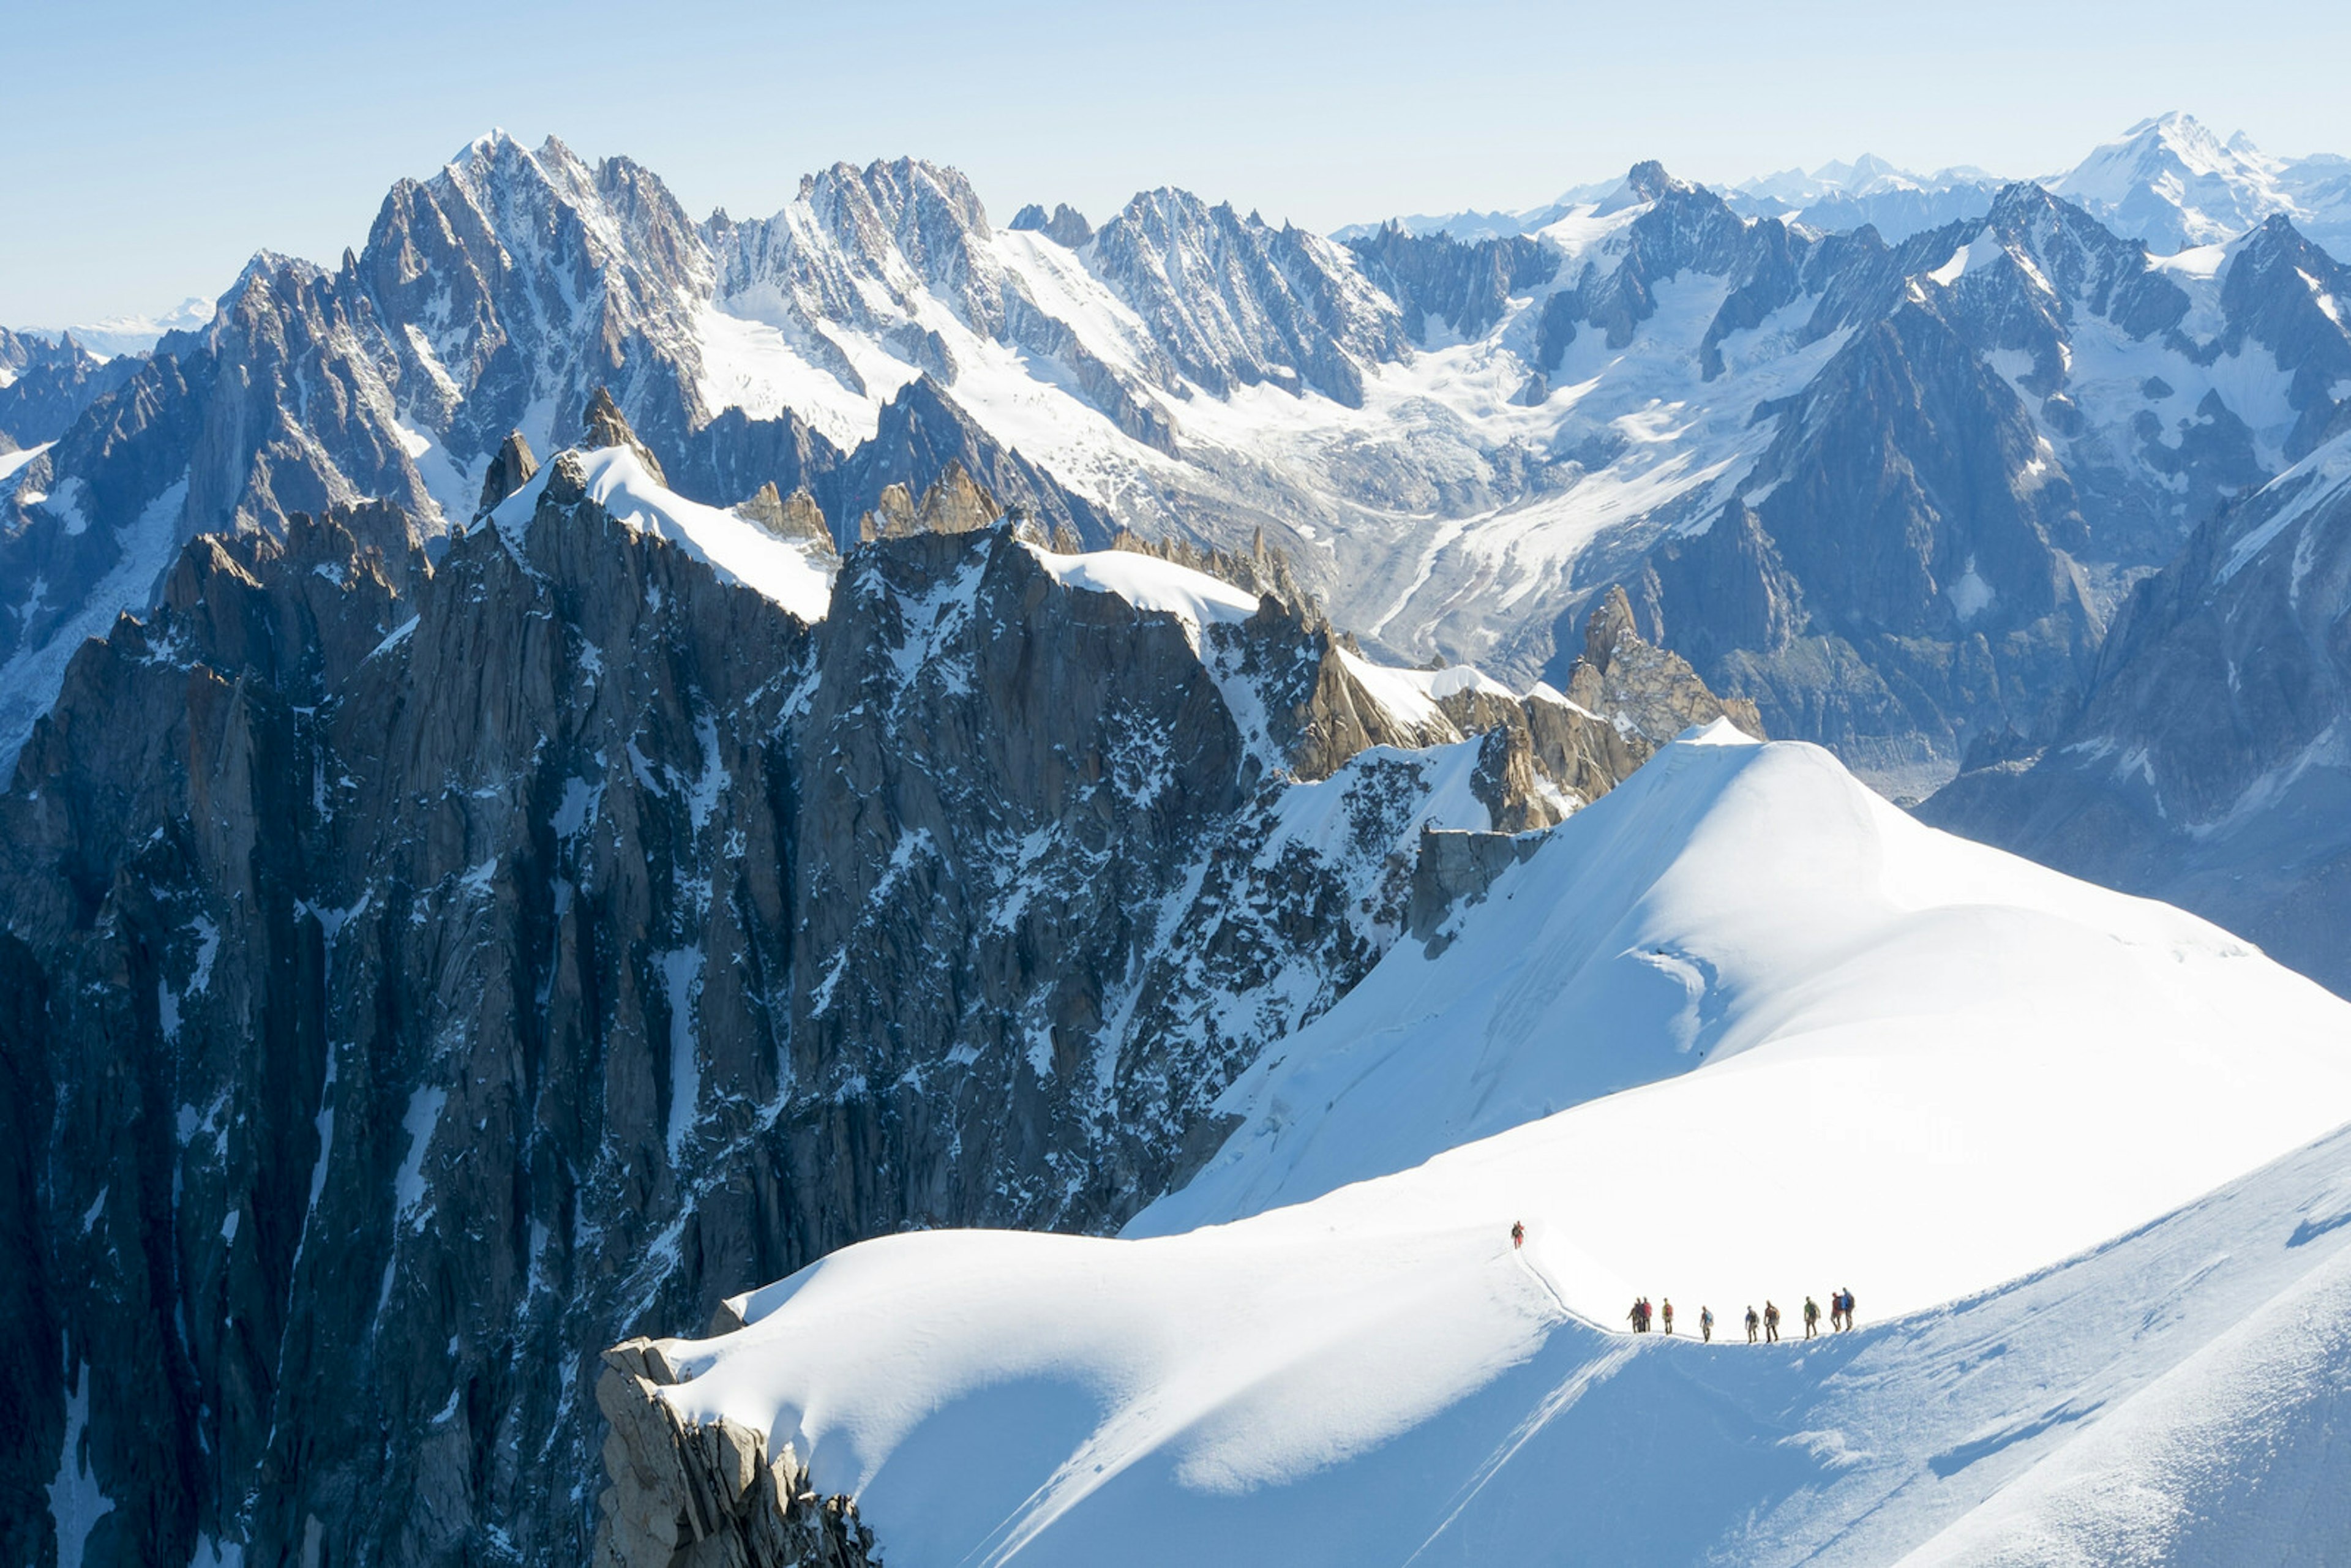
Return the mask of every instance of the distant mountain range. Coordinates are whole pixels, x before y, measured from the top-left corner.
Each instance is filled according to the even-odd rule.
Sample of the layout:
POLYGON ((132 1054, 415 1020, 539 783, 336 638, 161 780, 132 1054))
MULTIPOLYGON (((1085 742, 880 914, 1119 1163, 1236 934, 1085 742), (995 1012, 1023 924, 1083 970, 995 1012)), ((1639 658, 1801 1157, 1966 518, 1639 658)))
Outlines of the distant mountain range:
MULTIPOLYGON (((2223 141, 2187 113, 2174 111, 2140 122, 2064 172, 2034 177, 2035 182, 2087 210, 2126 237, 2140 239, 2159 254, 2225 240, 2273 214, 2284 214, 2305 235, 2339 256, 2351 255, 2351 157, 2325 153, 2282 159, 2262 153, 2241 131, 2223 141)), ((1866 153, 1854 160, 1750 178, 1723 193, 1745 215, 1780 217, 1827 234, 1874 226, 1888 243, 1986 210, 2006 179, 1965 164, 1920 174, 1866 153)), ((1446 234, 1470 240, 1531 233, 1557 220, 1569 208, 1604 195, 1605 186, 1575 186, 1551 204, 1517 213, 1468 211, 1394 218, 1414 234, 1446 234)), ((1342 239, 1369 235, 1383 225, 1376 221, 1337 230, 1342 239)))
MULTIPOLYGON (((2350 393, 2323 372, 2345 343, 2331 259, 2281 213, 2224 242, 2159 256, 2041 185, 2002 186, 1975 214, 1891 242, 1752 216, 1651 164, 1526 234, 1468 241, 1391 227, 1339 243, 1171 190, 1144 193, 1098 225, 1071 211, 998 229, 961 174, 917 161, 824 171, 771 218, 690 220, 649 170, 489 136, 388 197, 366 245, 333 267, 258 256, 202 329, 172 333, 143 361, 0 346, 26 366, 0 394, 0 431, 27 451, 0 495, 0 759, 20 740, 75 644, 148 598, 178 541, 204 528, 275 528, 288 513, 376 497, 399 506, 426 542, 464 523, 509 431, 544 450, 606 383, 688 497, 713 506, 805 488, 842 544, 890 482, 925 489, 952 457, 999 496, 1099 545, 1117 528, 1241 549, 1262 531, 1339 622, 1390 658, 1474 662, 1510 680, 1561 679, 1584 611, 1612 584, 1625 587, 1646 630, 1761 707, 1772 732, 1820 739, 1893 793, 1921 796, 1953 773, 1974 736, 2030 727, 2085 679, 2106 619, 2132 580, 2164 563, 2218 500, 2259 486, 2312 450, 2350 393)), ((1892 177, 1865 165, 1843 172, 1865 190, 1892 177)), ((2187 121, 2142 132, 2168 147, 2187 121)))

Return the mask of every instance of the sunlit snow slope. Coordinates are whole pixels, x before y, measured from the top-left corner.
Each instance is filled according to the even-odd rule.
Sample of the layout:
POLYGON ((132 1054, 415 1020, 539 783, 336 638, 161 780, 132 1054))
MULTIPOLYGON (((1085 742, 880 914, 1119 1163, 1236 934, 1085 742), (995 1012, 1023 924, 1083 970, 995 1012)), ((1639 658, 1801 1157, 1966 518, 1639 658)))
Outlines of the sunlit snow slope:
MULTIPOLYGON (((2351 1008, 2191 916, 2096 890, 1922 827, 1875 798, 1816 747, 1736 744, 1719 730, 1686 739, 1566 825, 1428 946, 1407 940, 1325 1018, 1273 1051, 1223 1103, 1244 1119, 1209 1167, 1115 1240, 973 1232, 903 1236, 852 1248, 743 1301, 749 1328, 672 1355, 691 1378, 668 1395, 687 1416, 727 1415, 796 1445, 821 1489, 854 1491, 894 1563, 1230 1561, 1384 1562, 1640 1561, 2035 1561, 2241 1550, 2327 1527, 2324 1482, 2231 1467, 2232 1456, 2336 1418, 2351 1197, 2334 1130, 2351 1118, 2351 1008), (1729 1332, 1748 1302, 1785 1308, 1850 1284, 1870 1328, 1811 1351, 1685 1343, 1703 1302, 1729 1332), (1677 1301, 1685 1340, 1615 1333, 1634 1291, 1677 1301), (2232 1536, 2198 1524, 2194 1495, 2247 1497, 2232 1536)), ((2322 1443, 2295 1458, 2323 1477, 2351 1463, 2322 1443)))

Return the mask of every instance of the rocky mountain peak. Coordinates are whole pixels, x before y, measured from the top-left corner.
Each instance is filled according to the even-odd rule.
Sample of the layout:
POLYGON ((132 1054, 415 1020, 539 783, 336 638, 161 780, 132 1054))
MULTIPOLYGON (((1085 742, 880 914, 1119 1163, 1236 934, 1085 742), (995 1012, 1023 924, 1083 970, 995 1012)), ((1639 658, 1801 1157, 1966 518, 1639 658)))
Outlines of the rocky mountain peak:
POLYGON ((807 541, 815 546, 820 555, 837 559, 837 549, 823 510, 807 487, 796 487, 789 497, 781 496, 775 483, 769 480, 747 501, 738 504, 735 511, 765 528, 778 538, 807 541))
POLYGON ((894 482, 883 488, 876 507, 860 519, 858 537, 862 542, 922 534, 956 534, 987 528, 1005 515, 1003 506, 970 476, 959 460, 951 459, 917 501, 904 484, 894 482))
POLYGON ((1618 649, 1640 641, 1628 596, 1621 585, 1612 585, 1588 616, 1585 627, 1583 661, 1604 675, 1618 649))
POLYGON ((1074 249, 1093 239, 1093 225, 1086 221, 1086 215, 1068 203, 1055 203, 1050 216, 1036 203, 1030 203, 1014 216, 1010 227, 1040 233, 1047 239, 1074 249))
POLYGON ((953 168, 911 158, 873 162, 862 170, 845 162, 833 164, 805 188, 808 205, 821 225, 859 259, 872 265, 894 247, 919 274, 934 282, 947 282, 971 265, 970 246, 989 237, 990 230, 983 204, 965 175, 953 168))
POLYGON ((657 483, 666 484, 666 477, 657 458, 639 438, 605 386, 599 385, 590 396, 583 418, 581 446, 588 450, 623 446, 632 452, 657 483))
POLYGON ((1641 636, 1630 600, 1622 585, 1612 585, 1587 619, 1583 653, 1570 670, 1565 694, 1571 702, 1605 718, 1647 747, 1637 755, 1643 758, 1688 727, 1727 716, 1742 731, 1760 739, 1766 737, 1763 724, 1753 701, 1741 696, 1718 697, 1684 657, 1641 636))
POLYGON ((2189 115, 2174 111, 2137 124, 2121 140, 2095 149, 2080 164, 2051 183, 2053 189, 2163 253, 2224 240, 2273 212, 2299 212, 2300 206, 2271 164, 2250 148, 2225 143, 2189 115))
POLYGON ((1012 230, 1039 232, 1068 248, 1077 249, 1091 241, 1094 233, 1093 226, 1081 214, 1065 203, 1057 204, 1050 216, 1041 205, 1032 203, 1024 206, 1008 225, 1012 230))
POLYGON ((1096 233, 1090 264, 1140 315, 1181 372, 1220 398, 1245 385, 1272 384, 1299 394, 1317 391, 1349 408, 1363 405, 1364 367, 1381 361, 1402 361, 1412 351, 1401 306, 1361 275, 1345 248, 1317 235, 1241 217, 1228 203, 1212 207, 1188 192, 1165 187, 1136 195, 1096 233))
POLYGON ((520 490, 535 475, 539 465, 521 431, 509 432, 492 460, 485 478, 476 517, 485 516, 507 498, 520 490))
POLYGON ((1597 215, 1606 215, 1639 204, 1657 202, 1674 191, 1687 191, 1696 188, 1671 176, 1659 160, 1644 160, 1631 166, 1623 183, 1599 203, 1595 210, 1597 215))

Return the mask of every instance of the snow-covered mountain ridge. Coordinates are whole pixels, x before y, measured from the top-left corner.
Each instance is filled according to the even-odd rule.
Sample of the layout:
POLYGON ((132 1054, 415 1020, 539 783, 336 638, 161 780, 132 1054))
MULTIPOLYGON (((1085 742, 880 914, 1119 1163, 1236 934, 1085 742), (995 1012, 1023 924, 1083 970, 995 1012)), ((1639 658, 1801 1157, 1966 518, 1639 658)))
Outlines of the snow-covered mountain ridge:
POLYGON ((2324 1500, 2341 1461, 2318 1436, 2339 1410, 2340 1333, 2304 1342, 2304 1313, 2345 1295, 2339 1126, 2351 1117, 2351 1007, 2179 911, 2100 891, 1913 823, 1813 747, 1739 744, 1720 728, 1694 734, 1561 830, 1428 944, 1405 940, 1334 1009, 1270 1051, 1219 1103, 1241 1122, 1201 1173, 1111 1241, 954 1232, 869 1242, 731 1304, 742 1329, 611 1361, 610 1410, 635 1385, 692 1424, 726 1421, 857 1502, 883 1552, 902 1563, 1203 1562, 1238 1534, 1290 1560, 1787 1562, 1973 1561, 2022 1536, 2181 1562, 2180 1542, 2322 1542, 2344 1521, 2324 1500), (1821 1346, 1747 1347, 1737 1318, 1769 1297, 1786 1312, 1849 1283, 1870 1328, 1821 1346), (1716 1311, 1717 1345, 1634 1339, 1614 1327, 1635 1292, 1716 1311), (2271 1469, 2248 1435, 2265 1422, 2285 1460, 2271 1469), (2163 1489, 2124 1508, 2115 1486, 2163 1489))

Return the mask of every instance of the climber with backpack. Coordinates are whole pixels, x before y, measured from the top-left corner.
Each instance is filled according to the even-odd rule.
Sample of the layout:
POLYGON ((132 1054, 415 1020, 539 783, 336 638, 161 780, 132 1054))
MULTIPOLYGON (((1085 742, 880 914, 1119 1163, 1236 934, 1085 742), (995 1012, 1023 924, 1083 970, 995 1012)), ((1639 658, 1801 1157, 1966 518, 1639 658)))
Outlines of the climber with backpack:
POLYGON ((1702 1304, 1700 1321, 1702 1343, 1710 1343, 1711 1333, 1714 1322, 1714 1317, 1709 1307, 1702 1304))
POLYGON ((1843 1291, 1843 1312, 1845 1329, 1849 1330, 1855 1326, 1855 1297, 1849 1286, 1843 1291))
POLYGON ((1767 1343, 1778 1343, 1778 1329, 1782 1314, 1776 1305, 1768 1299, 1763 1318, 1767 1343))
POLYGON ((1665 1298, 1661 1304, 1661 1313, 1663 1331, 1667 1336, 1673 1333, 1674 1311, 1669 1298, 1665 1298))
POLYGON ((1802 1310, 1806 1341, 1815 1337, 1818 1322, 1821 1313, 1817 1302, 1807 1294, 1802 1310))
POLYGON ((1522 1247, 1524 1237, 1524 1228, 1522 1221, 1514 1221, 1510 1230, 1510 1236, 1514 1250, 1522 1247))

